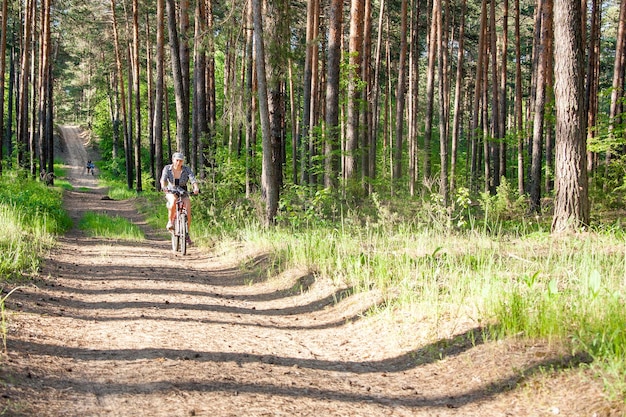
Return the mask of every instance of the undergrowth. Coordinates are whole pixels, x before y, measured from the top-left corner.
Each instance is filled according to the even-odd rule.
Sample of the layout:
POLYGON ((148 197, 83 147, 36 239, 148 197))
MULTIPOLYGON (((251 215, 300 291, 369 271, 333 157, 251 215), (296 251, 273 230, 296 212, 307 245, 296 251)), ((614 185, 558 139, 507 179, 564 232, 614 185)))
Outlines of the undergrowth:
POLYGON ((67 230, 71 227, 71 220, 62 207, 62 193, 60 189, 53 187, 47 187, 40 182, 28 179, 23 173, 9 172, 4 172, 0 180, 0 238, 0 251, 3 255, 0 259, 0 277, 3 281, 23 273, 30 273, 37 269, 40 257, 54 242, 54 235, 60 234, 67 230))
MULTIPOLYGON (((256 198, 241 198, 241 183, 232 184, 234 189, 223 190, 219 184, 203 184, 201 195, 192 199, 193 224, 191 230, 197 245, 217 249, 247 246, 262 248, 268 253, 272 274, 291 268, 307 269, 311 276, 330 279, 354 292, 378 291, 383 299, 379 308, 389 312, 419 312, 434 319, 433 323, 453 320, 468 320, 479 326, 492 326, 489 333, 498 337, 539 338, 569 347, 572 353, 584 353, 593 359, 593 365, 605 380, 609 391, 623 399, 626 394, 626 384, 622 378, 626 373, 626 234, 618 221, 576 234, 557 236, 550 235, 550 218, 528 214, 525 200, 504 181, 495 196, 482 195, 472 200, 467 189, 459 188, 447 207, 435 192, 417 199, 399 195, 389 200, 376 194, 349 199, 328 190, 314 191, 300 186, 284 191, 275 227, 262 227, 262 202, 256 198)), ((165 198, 158 192, 145 192, 138 196, 134 193, 118 194, 135 198, 151 225, 160 229, 166 222, 165 198)), ((0 193, 5 224, 14 229, 26 223, 25 214, 15 215, 16 199, 9 200, 0 193)), ((27 191, 19 200, 19 207, 30 205, 27 191)), ((109 219, 96 218, 95 224, 107 223, 109 219)))
POLYGON ((80 221, 78 227, 86 231, 88 235, 93 237, 108 238, 127 240, 143 240, 145 236, 139 227, 128 220, 128 219, 117 216, 111 216, 90 212, 86 212, 80 221))

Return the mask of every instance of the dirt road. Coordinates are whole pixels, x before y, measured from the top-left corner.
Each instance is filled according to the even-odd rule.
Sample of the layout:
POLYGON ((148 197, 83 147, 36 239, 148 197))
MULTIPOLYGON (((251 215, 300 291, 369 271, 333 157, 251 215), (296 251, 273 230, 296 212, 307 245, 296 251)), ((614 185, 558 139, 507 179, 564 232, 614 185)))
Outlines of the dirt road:
POLYGON ((105 201, 93 178, 81 171, 86 155, 79 128, 63 127, 71 183, 86 190, 66 193, 65 206, 76 221, 88 210, 127 217, 146 231, 146 241, 134 242, 89 238, 76 228, 64 236, 44 264, 39 276, 7 302, 9 317, 7 353, 0 368, 0 415, 23 416, 213 416, 621 416, 618 406, 605 401, 600 384, 578 358, 560 354, 542 343, 485 342, 480 330, 469 321, 461 325, 442 322, 436 339, 423 329, 433 323, 398 321, 378 316, 364 318, 362 314, 377 300, 375 294, 351 294, 321 279, 316 281, 304 271, 288 271, 270 281, 261 279, 265 274, 247 272, 239 266, 246 260, 262 269, 265 256, 240 247, 225 255, 205 252, 193 246, 186 257, 171 255, 166 231, 148 229, 129 201, 105 201), (308 289, 301 293, 290 290, 298 282, 308 289))

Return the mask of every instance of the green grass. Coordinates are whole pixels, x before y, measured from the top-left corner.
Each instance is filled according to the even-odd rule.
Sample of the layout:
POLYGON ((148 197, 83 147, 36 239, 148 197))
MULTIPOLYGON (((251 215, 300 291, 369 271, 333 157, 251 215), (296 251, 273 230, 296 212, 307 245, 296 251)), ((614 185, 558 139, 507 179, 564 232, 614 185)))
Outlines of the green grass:
POLYGON ((25 178, 23 173, 5 171, 0 179, 0 245, 0 280, 4 281, 12 277, 30 273, 35 271, 39 264, 40 256, 54 244, 54 236, 62 233, 71 227, 71 220, 62 208, 62 195, 61 190, 55 187, 46 187, 43 183, 25 178))
MULTIPOLYGON (((228 197, 219 202, 219 192, 206 191, 192 201, 194 220, 192 231, 195 241, 218 252, 228 252, 243 245, 268 254, 267 275, 291 268, 303 269, 318 277, 328 278, 357 292, 375 290, 384 298, 381 305, 369 310, 373 314, 401 314, 405 317, 429 318, 433 338, 440 333, 439 324, 445 321, 472 322, 490 329, 486 334, 501 338, 514 337, 544 340, 569 349, 573 353, 584 353, 593 359, 593 366, 606 381, 608 391, 620 398, 626 398, 626 382, 622 379, 626 371, 626 234, 619 224, 612 227, 601 226, 597 231, 560 237, 549 234, 549 219, 526 218, 518 200, 501 197, 483 197, 484 217, 468 211, 459 212, 453 222, 436 202, 429 201, 413 212, 407 203, 396 212, 376 200, 368 213, 333 210, 344 213, 330 222, 317 207, 311 206, 303 213, 294 212, 288 221, 271 228, 263 227, 258 219, 259 202, 228 197), (515 209, 519 211, 519 221, 513 221, 515 209), (449 224, 461 225, 455 230, 449 224)), ((145 191, 137 201, 153 226, 161 229, 166 214, 162 194, 145 191)), ((331 202, 322 195, 320 203, 335 209, 331 202)))
POLYGON ((93 237, 139 241, 145 238, 144 234, 138 226, 132 223, 127 219, 117 216, 110 216, 92 212, 86 212, 80 221, 78 227, 87 232, 87 234, 93 237))

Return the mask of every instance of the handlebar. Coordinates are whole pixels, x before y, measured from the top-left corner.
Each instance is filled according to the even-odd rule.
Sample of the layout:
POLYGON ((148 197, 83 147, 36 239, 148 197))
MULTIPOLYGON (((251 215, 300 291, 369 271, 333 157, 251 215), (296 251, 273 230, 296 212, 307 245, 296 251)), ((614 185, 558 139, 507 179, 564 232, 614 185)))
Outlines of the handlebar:
MULTIPOLYGON (((164 190, 166 193, 170 193, 174 194, 178 196, 183 196, 187 195, 196 194, 188 191, 179 186, 177 186, 173 188, 168 188, 164 190)), ((200 191, 198 191, 199 195, 200 191)))

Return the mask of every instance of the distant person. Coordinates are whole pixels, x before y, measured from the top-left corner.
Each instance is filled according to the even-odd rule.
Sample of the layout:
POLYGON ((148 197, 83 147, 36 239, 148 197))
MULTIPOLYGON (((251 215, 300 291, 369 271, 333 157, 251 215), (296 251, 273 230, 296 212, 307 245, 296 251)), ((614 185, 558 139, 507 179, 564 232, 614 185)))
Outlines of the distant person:
MULTIPOLYGON (((172 164, 166 165, 163 169, 160 180, 161 188, 166 194, 168 214, 168 221, 166 227, 167 230, 173 230, 173 223, 176 213, 176 204, 175 206, 176 196, 170 191, 178 187, 187 191, 187 185, 189 181, 193 187, 193 193, 197 195, 199 191, 197 180, 192 171, 188 166, 184 165, 184 154, 177 152, 172 155, 172 164)), ((190 228, 191 222, 191 215, 190 198, 186 194, 183 200, 187 211, 188 230, 190 228)), ((188 243, 191 243, 191 239, 188 238, 188 243)))
POLYGON ((87 164, 86 165, 88 175, 89 173, 93 174, 93 169, 94 171, 95 166, 91 160, 88 160, 87 164))

